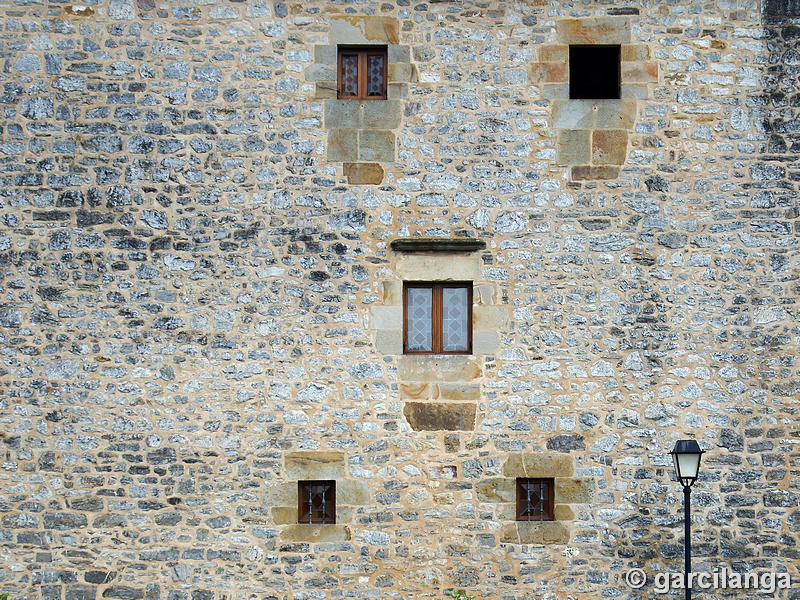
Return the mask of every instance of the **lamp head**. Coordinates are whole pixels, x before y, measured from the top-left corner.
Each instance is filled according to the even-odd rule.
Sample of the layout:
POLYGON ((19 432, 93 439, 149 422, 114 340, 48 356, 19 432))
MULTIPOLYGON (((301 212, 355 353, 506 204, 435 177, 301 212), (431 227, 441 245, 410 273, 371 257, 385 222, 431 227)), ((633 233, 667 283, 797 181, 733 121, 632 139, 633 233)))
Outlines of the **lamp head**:
POLYGON ((689 487, 694 484, 698 477, 701 457, 704 452, 700 448, 696 440, 678 440, 674 448, 671 453, 673 459, 676 475, 679 482, 685 487, 689 487))

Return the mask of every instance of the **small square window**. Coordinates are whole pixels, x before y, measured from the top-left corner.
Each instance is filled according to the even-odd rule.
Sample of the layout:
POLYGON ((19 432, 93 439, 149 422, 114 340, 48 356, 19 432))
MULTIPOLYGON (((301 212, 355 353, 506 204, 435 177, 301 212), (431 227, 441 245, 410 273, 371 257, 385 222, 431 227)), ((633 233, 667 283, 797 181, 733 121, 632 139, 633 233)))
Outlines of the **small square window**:
POLYGON ((387 48, 382 46, 354 47, 340 46, 338 50, 338 99, 367 100, 376 100, 387 99, 387 48))
POLYGON ((335 497, 336 486, 334 480, 307 480, 298 482, 298 523, 317 524, 332 524, 336 523, 335 497))
POLYGON ((570 45, 569 50, 569 99, 617 99, 621 98, 620 65, 620 45, 570 45))
POLYGON ((516 521, 554 521, 554 480, 550 478, 516 478, 516 521))
POLYGON ((472 350, 472 282, 422 283, 404 283, 404 352, 419 354, 470 354, 472 350))

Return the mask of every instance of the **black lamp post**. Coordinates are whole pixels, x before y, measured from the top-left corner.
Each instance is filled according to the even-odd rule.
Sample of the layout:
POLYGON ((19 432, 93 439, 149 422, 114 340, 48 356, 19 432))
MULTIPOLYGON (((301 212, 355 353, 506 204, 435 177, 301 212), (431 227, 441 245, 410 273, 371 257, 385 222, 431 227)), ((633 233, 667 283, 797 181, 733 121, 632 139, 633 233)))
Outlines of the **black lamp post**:
POLYGON ((696 440, 678 440, 671 453, 678 481, 683 485, 684 499, 685 555, 685 600, 691 600, 691 586, 689 580, 689 573, 691 573, 691 538, 690 515, 690 488, 698 478, 700 462, 703 453, 696 440))

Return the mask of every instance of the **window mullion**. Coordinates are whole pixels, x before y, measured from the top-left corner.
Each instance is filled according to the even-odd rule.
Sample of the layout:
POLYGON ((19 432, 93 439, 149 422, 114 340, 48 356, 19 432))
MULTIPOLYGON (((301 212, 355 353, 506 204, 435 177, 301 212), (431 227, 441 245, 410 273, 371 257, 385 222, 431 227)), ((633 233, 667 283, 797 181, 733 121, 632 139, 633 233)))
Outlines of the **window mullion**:
POLYGON ((365 99, 367 96, 367 55, 366 51, 360 51, 358 55, 358 62, 359 66, 358 73, 358 99, 365 99))
POLYGON ((441 285, 433 285, 433 306, 432 317, 433 321, 432 334, 433 338, 432 342, 433 352, 438 353, 442 353, 443 319, 443 302, 442 298, 443 294, 441 285))

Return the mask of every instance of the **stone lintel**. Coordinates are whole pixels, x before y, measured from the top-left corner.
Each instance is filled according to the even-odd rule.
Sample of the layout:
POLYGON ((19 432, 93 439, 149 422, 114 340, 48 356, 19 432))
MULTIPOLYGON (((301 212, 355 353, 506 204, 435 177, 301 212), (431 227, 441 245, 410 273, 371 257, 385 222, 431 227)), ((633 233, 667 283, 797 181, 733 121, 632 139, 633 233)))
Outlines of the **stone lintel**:
POLYGON ((400 252, 472 252, 485 249, 487 244, 484 240, 468 238, 399 238, 391 241, 390 246, 392 250, 400 252))
POLYGON ((572 476, 574 472, 573 459, 568 455, 553 453, 525 453, 523 454, 514 454, 508 457, 503 467, 503 475, 510 477, 544 477, 563 478, 572 476))
POLYGON ((310 451, 306 452, 292 452, 285 455, 286 478, 295 480, 322 480, 342 478, 345 474, 345 458, 343 453, 322 451, 318 452, 310 451))

